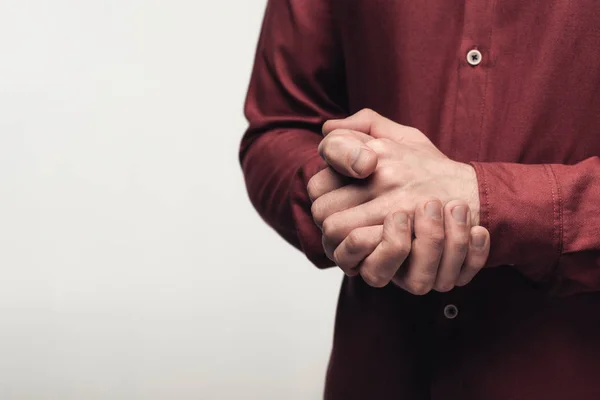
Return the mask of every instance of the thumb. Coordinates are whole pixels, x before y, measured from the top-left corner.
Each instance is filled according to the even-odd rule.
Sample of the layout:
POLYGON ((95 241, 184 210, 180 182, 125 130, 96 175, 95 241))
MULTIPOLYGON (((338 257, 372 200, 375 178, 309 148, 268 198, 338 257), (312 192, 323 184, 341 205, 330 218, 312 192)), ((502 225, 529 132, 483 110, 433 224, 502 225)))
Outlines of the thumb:
POLYGON ((359 132, 344 130, 339 130, 326 136, 321 142, 318 149, 320 156, 335 170, 342 175, 353 178, 365 178, 369 176, 374 172, 378 162, 378 157, 376 153, 365 144, 373 138, 359 132))

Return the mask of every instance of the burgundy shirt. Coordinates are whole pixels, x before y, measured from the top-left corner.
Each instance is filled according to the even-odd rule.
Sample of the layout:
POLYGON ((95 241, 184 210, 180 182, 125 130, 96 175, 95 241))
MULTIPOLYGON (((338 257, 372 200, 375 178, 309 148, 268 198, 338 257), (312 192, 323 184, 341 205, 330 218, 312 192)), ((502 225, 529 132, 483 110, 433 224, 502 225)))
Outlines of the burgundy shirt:
POLYGON ((392 285, 375 290, 359 278, 344 278, 340 294, 333 345, 324 397, 333 400, 368 399, 600 400, 600 105, 600 4, 594 0, 460 0, 269 0, 245 108, 249 126, 242 143, 240 155, 250 199, 265 221, 320 269, 333 266, 321 248, 321 233, 313 222, 305 186, 312 175, 325 166, 317 154, 321 125, 326 119, 344 117, 367 106, 400 123, 421 129, 448 157, 476 167, 481 205, 481 224, 491 232, 491 253, 487 266, 467 287, 416 297, 392 285), (478 49, 481 59, 467 61, 468 52, 478 49), (456 305, 459 314, 443 312, 456 305))

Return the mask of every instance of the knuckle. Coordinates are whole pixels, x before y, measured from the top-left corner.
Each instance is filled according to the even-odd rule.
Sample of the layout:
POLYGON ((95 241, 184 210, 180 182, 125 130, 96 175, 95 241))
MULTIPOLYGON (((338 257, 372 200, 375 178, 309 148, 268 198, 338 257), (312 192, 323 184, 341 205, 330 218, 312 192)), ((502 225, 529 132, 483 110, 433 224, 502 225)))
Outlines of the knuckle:
POLYGON ((339 247, 334 250, 333 254, 332 261, 334 261, 337 266, 345 272, 349 269, 349 267, 347 259, 342 252, 339 247))
POLYGON ((422 132, 418 129, 414 127, 409 127, 411 126, 405 128, 411 133, 409 134, 418 135, 422 135, 422 132))
POLYGON ((402 260, 406 258, 409 254, 411 249, 411 245, 410 242, 402 240, 398 240, 393 244, 394 248, 394 252, 397 257, 402 260))
POLYGON ((432 247, 436 249, 441 249, 444 247, 445 241, 445 235, 443 231, 441 230, 435 230, 429 234, 429 242, 431 246, 432 247))
POLYGON ((459 238, 454 238, 451 245, 454 250, 459 251, 463 251, 469 248, 469 238, 467 237, 457 237, 459 238))
POLYGON ((321 206, 321 201, 320 203, 317 199, 311 206, 311 212, 313 216, 314 221, 320 226, 323 225, 325 218, 324 214, 323 209, 321 206))
POLYGON ((333 220, 330 218, 325 218, 322 224, 322 229, 323 237, 328 240, 333 240, 337 235, 338 228, 338 224, 333 220))
POLYGON ((443 293, 451 291, 454 287, 454 285, 449 283, 437 283, 435 286, 435 290, 439 292, 443 292, 443 293))
POLYGON ((354 271, 355 269, 355 264, 351 264, 350 262, 343 258, 336 258, 335 253, 334 255, 334 260, 333 260, 338 267, 345 273, 348 274, 354 271))
POLYGON ((373 151, 379 155, 386 155, 389 151, 390 140, 383 138, 377 138, 379 139, 374 139, 368 142, 367 144, 373 151))
POLYGON ((376 184, 378 185, 385 186, 389 185, 393 183, 396 177, 397 172, 390 166, 385 165, 378 168, 376 172, 376 184))
POLYGON ((379 274, 373 272, 367 269, 361 269, 361 275, 364 281, 370 286, 377 288, 381 288, 385 286, 389 283, 389 280, 379 274))
POLYGON ((477 267, 468 257, 463 264, 461 269, 461 273, 469 273, 477 269, 477 267))
POLYGON ((335 146, 337 148, 343 146, 348 143, 352 143, 355 135, 353 131, 349 129, 343 128, 338 128, 333 131, 326 137, 329 138, 330 144, 335 146))
POLYGON ((376 115, 375 111, 369 108, 363 108, 356 114, 359 116, 366 118, 372 118, 376 115))
POLYGON ((307 190, 309 198, 313 201, 317 199, 318 193, 318 184, 316 180, 316 178, 312 177, 314 178, 311 178, 307 185, 307 190))
POLYGON ((468 211, 469 207, 469 206, 467 202, 463 200, 459 199, 449 200, 445 205, 445 207, 450 213, 452 209, 458 206, 465 206, 467 209, 468 211))
POLYGON ((431 290, 431 284, 426 283, 424 282, 414 281, 410 281, 406 283, 407 290, 414 295, 421 296, 426 294, 430 292, 431 290))
POLYGON ((347 130, 345 129, 337 128, 332 131, 324 140, 329 140, 329 142, 338 142, 344 139, 342 138, 347 134, 347 130))
POLYGON ((384 151, 382 142, 378 139, 374 139, 367 142, 367 146, 377 154, 379 155, 380 154, 384 151))
POLYGON ((336 247, 331 244, 324 235, 323 237, 322 235, 321 240, 322 246, 327 257, 328 258, 333 261, 336 262, 335 258, 334 257, 334 253, 336 249, 336 247))
POLYGON ((346 248, 349 253, 355 253, 359 252, 362 248, 365 242, 365 237, 357 230, 353 230, 348 236, 346 240, 346 248))
POLYGON ((456 284, 457 287, 462 287, 468 284, 471 280, 472 279, 466 278, 460 278, 458 282, 456 284))
POLYGON ((412 127, 405 127, 405 137, 406 137, 410 138, 412 142, 413 141, 424 143, 429 142, 429 140, 419 129, 412 127))

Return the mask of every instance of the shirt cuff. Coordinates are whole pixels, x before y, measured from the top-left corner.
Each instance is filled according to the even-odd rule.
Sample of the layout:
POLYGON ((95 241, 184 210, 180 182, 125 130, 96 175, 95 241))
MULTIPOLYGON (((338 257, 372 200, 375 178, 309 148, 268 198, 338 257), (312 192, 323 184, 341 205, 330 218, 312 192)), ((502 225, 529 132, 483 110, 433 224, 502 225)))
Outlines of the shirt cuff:
POLYGON ((490 254, 486 266, 493 267, 503 265, 513 265, 525 275, 536 281, 545 281, 550 278, 560 256, 562 221, 560 188, 550 165, 527 165, 523 164, 471 162, 477 174, 480 200, 480 224, 489 230, 491 238, 490 254))
POLYGON ((320 156, 315 156, 308 161, 298 172, 291 191, 291 209, 301 250, 312 263, 319 268, 327 268, 336 265, 325 254, 322 243, 322 232, 315 223, 311 211, 312 202, 308 196, 307 186, 310 179, 317 173, 328 166, 320 156))

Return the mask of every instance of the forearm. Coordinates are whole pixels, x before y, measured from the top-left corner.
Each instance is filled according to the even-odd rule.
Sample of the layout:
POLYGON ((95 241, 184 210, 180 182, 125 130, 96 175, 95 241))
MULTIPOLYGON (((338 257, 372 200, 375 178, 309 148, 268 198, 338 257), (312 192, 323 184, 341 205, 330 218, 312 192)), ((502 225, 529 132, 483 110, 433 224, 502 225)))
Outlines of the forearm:
POLYGON ((481 225, 490 230, 492 246, 488 266, 495 266, 512 264, 531 279, 544 284, 561 295, 589 291, 600 291, 600 158, 592 157, 574 165, 547 164, 543 165, 530 165, 503 163, 472 163, 477 172, 481 209, 480 213, 481 225))
POLYGON ((297 129, 287 129, 283 130, 273 130, 262 134, 249 145, 242 144, 241 162, 250 200, 262 218, 288 242, 305 253, 311 262, 321 268, 332 266, 332 262, 325 256, 321 242, 321 232, 314 222, 310 211, 311 203, 307 193, 306 187, 311 177, 325 166, 317 151, 319 136, 311 132, 297 129))
POLYGON ((330 1, 318 0, 307 0, 300 2, 291 2, 284 0, 270 0, 267 6, 244 110, 249 126, 242 140, 240 151, 240 158, 250 198, 261 217, 287 241, 305 252, 309 259, 319 267, 331 266, 331 262, 325 257, 322 247, 320 231, 313 221, 310 211, 311 205, 306 188, 309 179, 325 165, 318 155, 317 148, 322 138, 321 127, 326 120, 347 115, 344 64, 340 46, 335 39, 334 21, 330 1))

